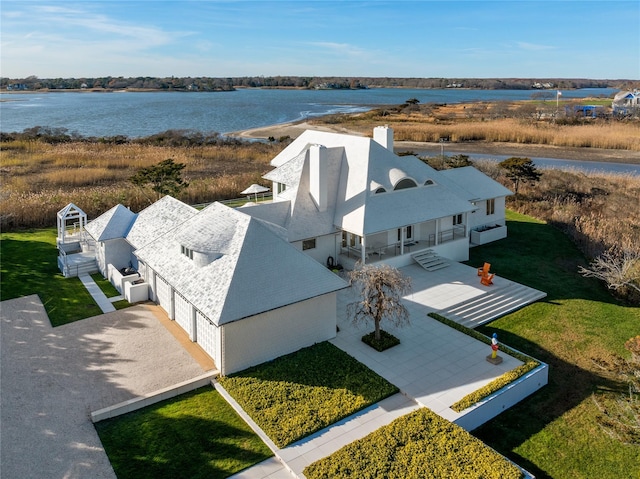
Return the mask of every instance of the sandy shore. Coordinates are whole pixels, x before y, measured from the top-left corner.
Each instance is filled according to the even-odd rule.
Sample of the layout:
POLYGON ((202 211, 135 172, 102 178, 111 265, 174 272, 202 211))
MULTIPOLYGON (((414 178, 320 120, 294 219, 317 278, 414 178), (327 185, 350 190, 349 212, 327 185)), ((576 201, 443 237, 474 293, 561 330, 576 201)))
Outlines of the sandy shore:
MULTIPOLYGON (((467 142, 463 143, 444 143, 445 154, 449 152, 487 154, 562 159, 588 161, 611 162, 640 164, 640 152, 624 150, 585 148, 561 147, 545 145, 536 145, 509 143, 467 142)), ((295 139, 303 132, 308 129, 330 132, 343 133, 362 136, 360 132, 352 131, 340 125, 316 125, 305 122, 292 122, 251 129, 231 133, 228 135, 246 139, 266 139, 270 137, 278 139, 287 136, 295 139)), ((396 151, 412 151, 420 155, 438 155, 442 152, 440 143, 396 141, 395 146, 396 151)))

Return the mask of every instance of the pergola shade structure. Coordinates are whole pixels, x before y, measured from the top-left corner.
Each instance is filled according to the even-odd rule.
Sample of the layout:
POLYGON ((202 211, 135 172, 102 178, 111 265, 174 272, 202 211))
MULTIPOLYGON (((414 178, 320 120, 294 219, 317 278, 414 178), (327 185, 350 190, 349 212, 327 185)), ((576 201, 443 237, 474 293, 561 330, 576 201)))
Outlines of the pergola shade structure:
POLYGON ((62 244, 81 241, 87 221, 87 216, 85 212, 74 204, 70 203, 57 213, 57 243, 59 247, 62 244))

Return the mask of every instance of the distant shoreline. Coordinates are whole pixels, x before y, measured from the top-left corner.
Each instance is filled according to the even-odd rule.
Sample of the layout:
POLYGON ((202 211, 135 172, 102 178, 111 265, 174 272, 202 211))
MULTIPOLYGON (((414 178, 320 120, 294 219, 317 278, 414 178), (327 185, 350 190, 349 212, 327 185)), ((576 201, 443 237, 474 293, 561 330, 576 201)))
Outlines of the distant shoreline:
MULTIPOLYGON (((609 149, 585 148, 527 144, 484 142, 447 142, 444 146, 445 153, 452 151, 459 153, 476 153, 485 155, 539 157, 572 160, 634 164, 640 164, 640 156, 637 151, 609 149)), ((302 121, 277 124, 233 132, 226 135, 243 139, 267 139, 271 136, 277 140, 287 136, 294 139, 308 129, 329 132, 363 136, 361 132, 351 130, 338 124, 332 125, 317 125, 302 121)), ((400 151, 414 151, 418 154, 440 155, 443 145, 439 143, 427 142, 395 141, 395 150, 400 151)))

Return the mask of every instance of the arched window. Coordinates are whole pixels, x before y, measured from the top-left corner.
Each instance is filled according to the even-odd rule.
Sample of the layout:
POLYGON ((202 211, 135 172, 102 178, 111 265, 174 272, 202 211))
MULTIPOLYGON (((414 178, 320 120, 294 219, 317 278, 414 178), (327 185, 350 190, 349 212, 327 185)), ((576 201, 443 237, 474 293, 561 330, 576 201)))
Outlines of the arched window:
POLYGON ((434 184, 433 180, 429 179, 427 179, 424 184, 425 186, 429 185, 433 185, 434 184))
POLYGON ((401 180, 395 185, 394 190, 398 190, 410 188, 417 187, 417 185, 414 180, 407 178, 405 178, 401 180))
POLYGON ((383 193, 387 192, 385 191, 387 190, 383 187, 378 187, 374 192, 374 194, 383 193))

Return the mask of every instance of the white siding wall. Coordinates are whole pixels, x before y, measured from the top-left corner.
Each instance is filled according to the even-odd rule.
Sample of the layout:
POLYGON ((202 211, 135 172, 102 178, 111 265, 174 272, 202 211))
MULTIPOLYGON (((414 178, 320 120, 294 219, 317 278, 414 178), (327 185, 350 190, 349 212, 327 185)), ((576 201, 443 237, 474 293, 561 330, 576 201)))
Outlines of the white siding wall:
POLYGON ((137 264, 136 269, 137 269, 139 273, 141 278, 145 279, 145 281, 148 281, 147 272, 147 268, 146 264, 141 262, 137 262, 137 264))
POLYGON ((436 222, 434 221, 428 221, 430 222, 421 223, 420 228, 420 235, 419 239, 425 241, 429 240, 430 235, 435 235, 436 229, 436 222))
POLYGON ((479 209, 472 213, 469 214, 469 230, 479 226, 496 224, 501 225, 505 225, 505 197, 495 198, 495 205, 494 214, 490 215, 487 215, 486 200, 475 202, 479 209))
POLYGON ((439 219, 440 223, 439 232, 452 229, 453 227, 453 216, 449 216, 439 219))
POLYGON ((336 336, 336 292, 322 296, 221 326, 224 341, 222 361, 216 363, 223 374, 233 373, 328 339, 336 336))
POLYGON ((107 274, 107 266, 111 264, 118 269, 124 268, 129 266, 131 255, 131 247, 126 240, 119 238, 100 243, 99 252, 97 255, 98 265, 101 272, 106 278, 107 274), (104 260, 104 265, 100 263, 104 260), (105 248, 101 248, 103 244, 105 248))
POLYGON ((100 272, 106 279, 108 276, 108 265, 105 260, 105 249, 106 247, 104 242, 96 242, 96 261, 100 272))
POLYGON ((335 235, 327 235, 316 238, 316 248, 304 250, 302 250, 302 241, 293 242, 292 245, 298 249, 311 257, 321 264, 326 265, 327 259, 331 255, 337 262, 337 256, 339 251, 335 245, 339 245, 335 235))

